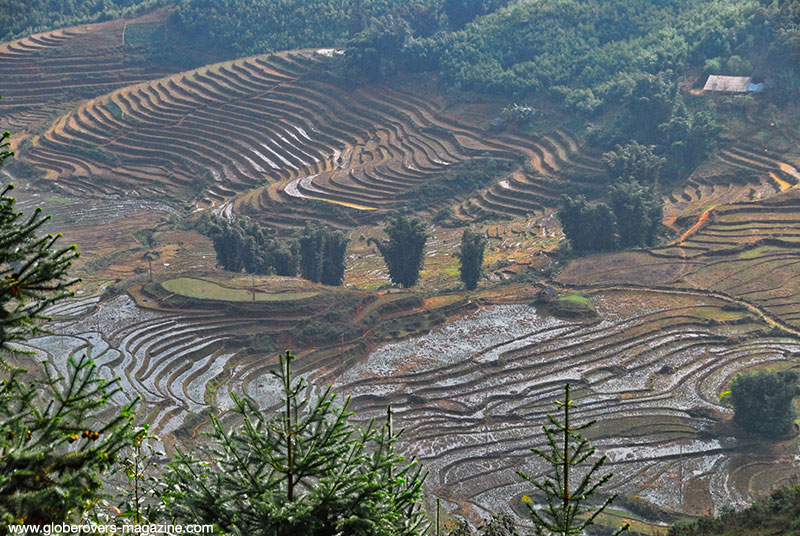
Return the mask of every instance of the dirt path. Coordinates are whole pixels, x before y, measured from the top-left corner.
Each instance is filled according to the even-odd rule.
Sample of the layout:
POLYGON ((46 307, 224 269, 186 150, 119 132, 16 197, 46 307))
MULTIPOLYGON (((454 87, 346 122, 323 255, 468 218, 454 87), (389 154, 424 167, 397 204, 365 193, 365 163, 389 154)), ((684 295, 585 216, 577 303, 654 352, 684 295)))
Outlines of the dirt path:
POLYGON ((690 236, 697 232, 708 220, 709 216, 711 212, 717 206, 713 206, 704 211, 701 215, 697 222, 677 239, 668 245, 676 245, 682 243, 690 236))

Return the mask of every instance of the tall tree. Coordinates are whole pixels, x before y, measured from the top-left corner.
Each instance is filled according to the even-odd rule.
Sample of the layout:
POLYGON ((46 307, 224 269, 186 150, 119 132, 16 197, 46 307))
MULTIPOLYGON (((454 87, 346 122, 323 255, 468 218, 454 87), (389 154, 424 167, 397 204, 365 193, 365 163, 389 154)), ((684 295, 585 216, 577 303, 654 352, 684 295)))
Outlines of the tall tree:
POLYGON ((734 408, 734 421, 745 429, 752 432, 775 438, 784 436, 792 430, 796 416, 792 400, 800 394, 797 372, 791 370, 775 372, 767 370, 749 374, 739 374, 731 383, 730 397, 734 408))
POLYGON ((307 224, 301 233, 298 241, 301 273, 303 278, 328 285, 337 286, 342 284, 346 265, 346 250, 349 240, 343 232, 311 222, 307 224))
POLYGON ((182 519, 213 523, 226 533, 256 536, 325 536, 339 534, 358 536, 423 536, 428 526, 421 504, 423 473, 416 461, 406 463, 394 450, 397 435, 391 428, 391 412, 383 426, 376 426, 372 421, 365 429, 357 430, 349 422, 348 401, 338 405, 330 386, 315 397, 304 380, 292 377, 292 355, 287 352, 279 358, 280 368, 275 374, 282 393, 281 410, 270 418, 250 400, 235 398, 235 411, 241 424, 229 430, 213 417, 212 445, 203 459, 192 453, 178 452, 167 473, 168 497, 172 514, 182 519))
POLYGON ((426 223, 417 217, 411 218, 401 214, 394 214, 387 220, 384 230, 388 236, 388 240, 380 242, 371 237, 368 242, 374 244, 379 250, 388 268, 391 281, 407 288, 413 286, 417 283, 424 260, 424 250, 428 236, 426 223))
MULTIPOLYGON (((564 415, 560 421, 548 413, 549 425, 543 425, 543 431, 548 441, 548 451, 530 448, 550 470, 540 479, 535 479, 520 471, 518 475, 535 486, 544 496, 546 503, 539 508, 534 505, 533 500, 526 496, 523 497, 538 536, 581 536, 599 514, 612 503, 616 495, 609 496, 597 509, 588 507, 587 502, 598 490, 612 478, 613 474, 597 475, 607 459, 604 455, 591 462, 596 449, 579 432, 592 426, 597 421, 591 421, 576 426, 572 421, 571 410, 577 406, 570 397, 571 387, 568 382, 565 386, 565 397, 563 401, 554 401, 564 415), (580 466, 592 463, 588 470, 582 470, 580 466)), ((630 524, 626 524, 615 532, 616 536, 628 530, 630 524)))
MULTIPOLYGON (((43 312, 49 305, 70 295, 69 287, 78 280, 69 277, 67 271, 78 254, 74 245, 59 248, 55 245, 61 235, 38 236, 39 229, 51 217, 42 215, 42 208, 38 208, 27 218, 15 208, 16 200, 8 195, 14 186, 8 185, 0 194, 0 349, 9 350, 8 343, 23 338, 40 330, 39 320, 45 319, 43 312)), ((0 162, 12 154, 4 150, 0 155, 0 162)), ((8 139, 8 133, 4 133, 2 140, 8 139)), ((0 149, 8 146, 5 140, 0 149)))
POLYGON ((460 277, 467 289, 474 290, 482 274, 482 267, 487 240, 479 233, 466 229, 463 233, 459 251, 454 254, 460 260, 460 277))
POLYGON ((297 269, 297 258, 296 247, 293 243, 287 244, 278 238, 275 228, 268 227, 246 217, 240 217, 234 220, 206 217, 197 222, 198 230, 212 239, 218 262, 224 269, 235 272, 245 271, 252 274, 268 274, 273 273, 284 276, 295 276, 297 269))
MULTIPOLYGON (((102 484, 101 473, 111 467, 118 452, 131 443, 136 432, 133 428, 132 405, 110 411, 106 403, 119 389, 119 379, 108 381, 97 377, 95 365, 86 357, 70 360, 66 367, 58 367, 46 362, 41 364, 44 370, 26 371, 38 368, 39 363, 26 362, 25 369, 12 366, 4 357, 0 357, 0 534, 7 533, 11 524, 42 525, 73 520, 96 499, 102 484), (66 368, 66 377, 59 376, 55 371, 66 368)), ((56 249, 57 236, 38 237, 37 232, 49 216, 43 217, 39 208, 28 218, 15 209, 15 200, 8 195, 12 187, 7 186, 0 197, 0 352, 20 352, 14 344, 42 330, 38 322, 44 319, 44 308, 70 295, 69 288, 75 281, 66 274, 72 260, 78 256, 74 246, 56 249)), ((9 134, 5 132, 0 139, 0 163, 11 155, 7 148, 9 134)))
POLYGON ((321 227, 313 222, 308 222, 302 231, 298 241, 298 247, 300 259, 300 273, 303 278, 314 282, 318 282, 322 279, 323 263, 323 251, 325 244, 325 239, 321 227))
POLYGON ((664 204, 657 192, 656 185, 644 186, 636 181, 632 181, 618 183, 610 189, 611 204, 616 221, 619 238, 620 247, 642 247, 654 245, 661 223, 664 204))
POLYGON ((626 108, 629 113, 629 128, 631 132, 635 133, 635 137, 645 143, 658 143, 660 139, 658 126, 670 120, 677 100, 679 99, 677 78, 672 71, 668 70, 654 74, 641 73, 637 76, 627 102, 626 108))
POLYGON ((679 106, 673 116, 666 122, 659 125, 658 129, 662 137, 668 159, 668 172, 679 177, 685 177, 715 149, 722 128, 709 111, 690 112, 685 106, 679 106))

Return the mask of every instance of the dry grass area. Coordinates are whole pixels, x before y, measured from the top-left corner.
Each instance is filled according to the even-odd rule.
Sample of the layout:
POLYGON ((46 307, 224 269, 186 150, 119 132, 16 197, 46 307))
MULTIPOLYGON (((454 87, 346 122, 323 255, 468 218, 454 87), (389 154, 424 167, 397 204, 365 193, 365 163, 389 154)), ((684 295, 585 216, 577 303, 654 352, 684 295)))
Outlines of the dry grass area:
MULTIPOLYGON (((563 237, 559 223, 552 210, 545 213, 498 223, 472 224, 472 229, 481 232, 488 240, 484 261, 487 276, 479 283, 480 288, 490 286, 495 282, 523 272, 549 266, 551 262, 546 253, 558 245, 563 237)), ((418 286, 424 293, 434 293, 461 288, 458 270, 458 259, 453 256, 458 250, 464 227, 455 228, 432 224, 429 230, 430 237, 426 245, 426 255, 418 286)), ((350 241, 344 286, 371 290, 383 288, 391 284, 385 264, 376 247, 366 243, 370 237, 379 240, 385 238, 381 226, 358 226, 349 233, 350 241)))

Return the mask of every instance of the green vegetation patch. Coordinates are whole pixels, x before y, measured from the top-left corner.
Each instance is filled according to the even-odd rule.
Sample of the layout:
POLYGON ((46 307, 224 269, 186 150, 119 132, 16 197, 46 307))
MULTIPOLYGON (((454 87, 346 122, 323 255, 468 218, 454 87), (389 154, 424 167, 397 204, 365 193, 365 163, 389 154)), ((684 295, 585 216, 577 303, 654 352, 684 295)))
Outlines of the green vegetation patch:
POLYGON ((65 204, 71 203, 75 200, 61 198, 56 196, 51 196, 44 199, 44 202, 48 203, 52 203, 65 204))
POLYGON ((780 248, 773 246, 761 246, 756 248, 747 250, 738 255, 738 259, 752 259, 762 257, 765 253, 779 250, 780 248))
POLYGON ((319 292, 266 293, 256 289, 255 300, 250 289, 241 289, 225 287, 213 282, 201 279, 185 277, 165 281, 162 285, 167 291, 194 298, 225 301, 265 301, 273 302, 280 301, 294 301, 307 299, 316 296, 319 292))
POLYGON ((161 22, 157 23, 132 23, 128 24, 125 30, 124 38, 126 46, 131 47, 144 46, 152 44, 161 43, 165 40, 166 34, 166 28, 164 23, 161 22))
POLYGON ((0 17, 0 41, 5 41, 58 27, 66 27, 89 22, 119 18, 167 4, 167 0, 105 0, 101 2, 75 0, 56 2, 49 0, 28 0, 12 9, 10 3, 3 3, 4 8, 0 17))
POLYGON ((559 298, 559 303, 566 303, 572 306, 587 308, 593 308, 591 301, 587 298, 578 294, 573 294, 565 296, 559 298))
POLYGON ((578 294, 570 294, 560 297, 551 304, 551 308, 553 313, 558 316, 576 317, 593 316, 597 314, 593 304, 589 298, 578 294))

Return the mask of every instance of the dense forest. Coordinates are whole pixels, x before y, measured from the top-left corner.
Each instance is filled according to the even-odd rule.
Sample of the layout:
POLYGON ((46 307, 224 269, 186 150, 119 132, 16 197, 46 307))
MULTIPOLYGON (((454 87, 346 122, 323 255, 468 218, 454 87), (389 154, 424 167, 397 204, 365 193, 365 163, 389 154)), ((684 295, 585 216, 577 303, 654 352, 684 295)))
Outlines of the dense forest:
MULTIPOLYGON (((437 59, 445 78, 457 86, 500 93, 520 93, 546 91, 562 97, 569 106, 578 110, 593 111, 608 102, 619 101, 633 86, 640 75, 668 70, 680 70, 686 63, 703 66, 707 59, 720 58, 725 61, 734 55, 747 56, 757 53, 773 39, 769 11, 756 1, 728 1, 692 2, 681 0, 658 2, 631 2, 562 0, 555 2, 516 2, 453 34, 417 45, 418 50, 437 59)), ((754 74, 749 71, 728 74, 754 74)))

